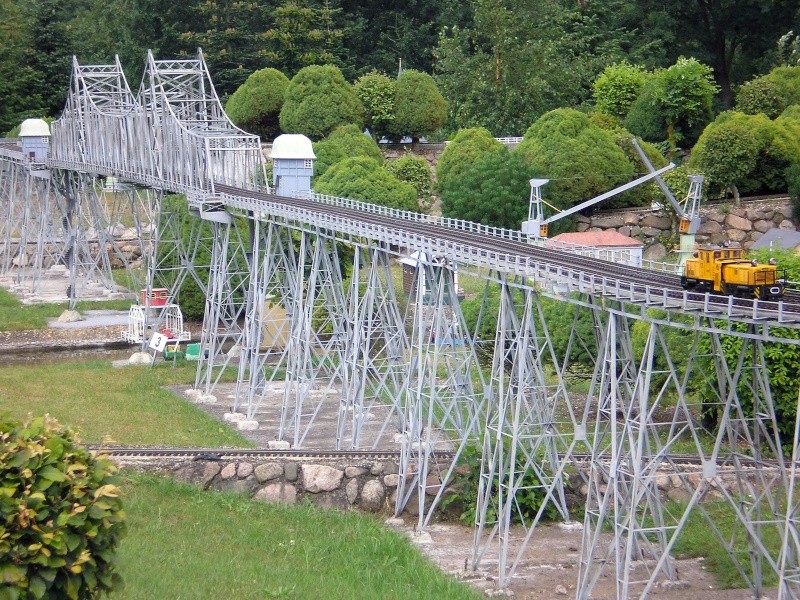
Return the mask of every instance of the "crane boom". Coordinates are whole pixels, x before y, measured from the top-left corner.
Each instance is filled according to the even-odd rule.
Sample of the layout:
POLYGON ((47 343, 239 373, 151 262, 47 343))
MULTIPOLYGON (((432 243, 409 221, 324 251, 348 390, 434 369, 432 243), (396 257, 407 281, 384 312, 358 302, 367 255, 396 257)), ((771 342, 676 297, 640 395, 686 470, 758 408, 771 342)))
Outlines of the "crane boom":
POLYGON ((661 174, 675 167, 675 163, 668 163, 670 164, 657 171, 649 173, 623 185, 619 186, 600 195, 568 209, 560 212, 543 221, 542 224, 546 225, 560 219, 568 216, 595 204, 639 185, 657 177, 661 174))

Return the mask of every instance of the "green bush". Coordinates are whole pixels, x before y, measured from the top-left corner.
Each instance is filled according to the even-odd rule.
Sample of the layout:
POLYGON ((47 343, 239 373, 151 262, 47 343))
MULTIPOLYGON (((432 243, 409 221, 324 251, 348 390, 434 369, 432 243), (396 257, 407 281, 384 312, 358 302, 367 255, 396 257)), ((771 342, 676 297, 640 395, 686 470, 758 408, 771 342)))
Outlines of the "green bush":
POLYGON ((383 165, 384 158, 376 142, 362 131, 359 126, 352 124, 338 127, 326 138, 312 145, 316 156, 314 163, 314 176, 318 177, 324 174, 330 166, 344 159, 356 156, 362 156, 370 158, 383 165))
POLYGON ((676 152, 679 143, 687 147, 693 144, 713 115, 712 102, 717 89, 712 77, 712 69, 692 58, 681 57, 669 68, 656 71, 646 81, 639 96, 631 106, 624 122, 626 129, 651 142, 667 141, 671 152, 676 152))
POLYGON ((277 69, 267 68, 255 72, 248 77, 244 84, 237 89, 227 101, 225 109, 230 119, 238 126, 247 131, 261 136, 263 141, 271 141, 280 134, 279 115, 283 105, 285 92, 289 84, 289 79, 277 69))
POLYGON ((121 579, 115 569, 115 551, 126 530, 122 505, 114 466, 78 446, 73 432, 63 429, 51 418, 35 418, 24 424, 3 419, 0 423, 0 561, 0 597, 11 599, 30 599, 51 598, 88 599, 119 586, 121 579))
POLYGON ((360 127, 364 125, 364 108, 350 84, 346 82, 340 70, 332 65, 313 65, 301 69, 291 80, 286 90, 284 104, 281 110, 279 120, 281 128, 285 133, 301 133, 314 140, 319 140, 341 125, 354 123, 360 127))
POLYGON ((523 221, 527 218, 530 193, 530 167, 518 152, 511 152, 505 147, 501 147, 500 151, 489 153, 471 165, 457 177, 448 177, 441 191, 442 214, 447 217, 463 219, 489 225, 519 230, 523 221))
POLYGON ((501 151, 503 144, 496 140, 486 128, 468 128, 459 130, 453 139, 446 146, 436 165, 437 186, 440 190, 448 178, 457 177, 474 163, 488 153, 501 151))
MULTIPOLYGON (((476 511, 482 466, 481 449, 474 444, 465 448, 459 459, 459 464, 454 473, 449 493, 442 502, 442 508, 454 507, 461 521, 471 525, 476 523, 476 511)), ((545 500, 545 492, 537 475, 532 469, 522 474, 522 480, 515 496, 515 512, 512 516, 512 522, 518 524, 523 522, 528 523, 535 517, 545 500)), ((559 518, 559 510, 551 503, 544 509, 543 520, 555 520, 559 518)), ((525 453, 519 451, 517 455, 516 467, 519 472, 524 467, 525 453)), ((487 521, 494 521, 498 517, 495 505, 490 505, 487 514, 487 521)), ((497 494, 501 479, 497 474, 493 481, 493 494, 497 494)), ((501 483, 507 484, 505 476, 501 483)))
POLYGON ((785 108, 778 86, 775 82, 762 78, 758 78, 742 84, 737 93, 735 111, 752 115, 762 113, 772 119, 776 118, 785 108))
POLYGON ((426 210, 430 208, 432 187, 431 172, 427 162, 424 158, 412 155, 407 153, 403 156, 395 160, 388 162, 387 168, 398 180, 406 182, 412 185, 416 191, 419 204, 426 210))
POLYGON ((595 81, 593 87, 593 95, 595 102, 595 110, 603 114, 615 117, 619 119, 624 119, 633 103, 639 95, 647 77, 646 73, 641 67, 632 65, 626 62, 622 62, 607 67, 595 81))
MULTIPOLYGON (((515 151, 523 156, 533 176, 551 179, 542 191, 546 200, 560 209, 567 209, 633 179, 634 167, 616 142, 612 133, 599 127, 586 115, 574 109, 556 109, 545 114, 528 129, 522 141, 515 151)), ((563 220, 555 222, 550 235, 569 229, 569 223, 563 220)), ((615 200, 618 206, 630 202, 630 196, 621 195, 615 200)))
POLYGON ((394 86, 394 118, 388 130, 393 137, 411 136, 414 140, 433 133, 443 125, 447 118, 447 103, 430 75, 425 73, 409 69, 402 72, 398 77, 394 86))
POLYGON ((418 211, 415 189, 410 184, 400 181, 375 161, 366 157, 353 157, 338 162, 326 171, 326 173, 315 181, 314 188, 317 193, 334 195, 403 210, 418 211))
POLYGON ((778 119, 773 122, 763 114, 747 115, 736 112, 727 112, 719 115, 715 121, 706 128, 694 148, 689 165, 695 167, 707 175, 709 186, 724 191, 731 188, 735 196, 742 192, 776 192, 786 190, 785 170, 789 165, 800 162, 800 124, 792 119, 778 119))
POLYGON ((354 84, 354 90, 365 108, 366 118, 366 126, 372 134, 378 140, 390 131, 394 120, 395 100, 395 82, 385 74, 374 71, 360 77, 354 84))
POLYGON ((785 66, 777 67, 761 78, 774 84, 779 91, 782 102, 787 107, 800 104, 800 65, 796 66, 785 66))

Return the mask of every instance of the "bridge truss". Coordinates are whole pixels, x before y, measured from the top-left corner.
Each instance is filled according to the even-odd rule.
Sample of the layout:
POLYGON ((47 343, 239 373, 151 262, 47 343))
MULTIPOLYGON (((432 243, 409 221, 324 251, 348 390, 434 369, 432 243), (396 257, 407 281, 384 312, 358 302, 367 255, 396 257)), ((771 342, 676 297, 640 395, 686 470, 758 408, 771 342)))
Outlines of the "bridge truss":
POLYGON ((502 244, 523 239, 516 233, 441 219, 431 231, 430 219, 339 199, 284 199, 258 191, 263 165, 258 139, 236 129, 224 116, 201 54, 192 60, 156 61, 150 54, 140 93, 132 96, 119 64, 73 68, 72 88, 62 118, 53 124, 52 154, 45 165, 33 165, 15 150, 0 146, 1 272, 35 288, 53 264, 67 269, 69 300, 79 299, 78 275, 89 274, 111 287, 113 261, 118 258, 138 286, 177 288, 181 278, 193 277, 207 295, 196 387, 213 396, 225 367, 238 372, 232 409, 251 421, 259 418, 267 393, 279 385, 283 392, 279 419, 259 424, 299 449, 335 408, 335 448, 396 447, 400 455, 395 510, 413 509, 423 530, 447 496, 458 459, 474 451, 482 456, 475 522, 474 568, 495 556, 500 587, 510 585, 524 553, 546 516, 576 519, 576 489, 586 497, 576 598, 588 600, 600 576, 612 574, 619 598, 644 597, 663 581, 680 578, 671 553, 688 522, 699 517, 718 540, 757 598, 771 577, 778 581, 781 599, 800 597, 800 500, 795 489, 800 457, 797 423, 793 441, 779 438, 781 411, 771 393, 767 355, 772 345, 797 346, 798 320, 780 304, 754 301, 751 306, 719 305, 708 296, 670 295, 664 289, 635 286, 616 276, 613 264, 601 277, 550 257, 534 258, 502 244), (402 249, 421 253, 412 290, 400 292, 392 265, 402 249), (484 286, 477 317, 463 314, 454 271, 484 286), (141 264, 133 262, 114 233, 117 226, 130 226, 145 252, 141 264), (732 530, 721 525, 716 507, 721 505, 737 516, 732 530), (741 345, 740 360, 730 365, 723 350, 734 339, 741 345), (540 508, 533 512, 517 501, 521 493, 540 497, 540 508), (195 217, 192 236, 183 238, 179 224, 188 215, 195 217), (586 374, 580 385, 574 384, 579 362, 586 374), (168 197, 168 193, 183 193, 187 202, 168 197), (564 308, 554 320, 552 303, 564 308))

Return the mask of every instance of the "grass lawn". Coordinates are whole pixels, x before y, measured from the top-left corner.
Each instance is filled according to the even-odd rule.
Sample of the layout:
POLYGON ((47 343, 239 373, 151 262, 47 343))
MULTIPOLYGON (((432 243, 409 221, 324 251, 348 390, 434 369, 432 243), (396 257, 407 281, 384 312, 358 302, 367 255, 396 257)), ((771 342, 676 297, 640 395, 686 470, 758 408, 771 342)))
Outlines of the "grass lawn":
MULTIPOLYGON (((23 305, 20 300, 3 288, 0 288, 0 331, 18 331, 34 329, 41 329, 47 327, 47 319, 51 317, 57 317, 68 308, 68 303, 52 304, 39 304, 23 305)), ((77 303, 76 308, 79 312, 94 309, 121 310, 127 311, 132 304, 132 300, 113 300, 109 301, 82 301, 77 303)))
POLYGON ((0 369, 0 413, 9 413, 13 418, 24 419, 29 413, 35 416, 49 413, 61 423, 77 430, 84 443, 114 443, 124 445, 160 445, 180 447, 247 447, 252 445, 232 429, 220 423, 184 399, 161 387, 165 385, 194 383, 195 366, 190 363, 173 368, 172 364, 158 360, 153 368, 145 366, 114 368, 107 359, 50 364, 9 365, 0 369))
POLYGON ((262 600, 271 598, 352 600, 397 599, 479 599, 477 592, 445 576, 400 535, 384 528, 377 518, 356 513, 324 512, 309 506, 266 505, 235 495, 204 492, 192 486, 149 475, 124 474, 125 507, 129 532, 120 545, 119 564, 125 587, 110 597, 122 600, 195 600, 229 598, 262 600))

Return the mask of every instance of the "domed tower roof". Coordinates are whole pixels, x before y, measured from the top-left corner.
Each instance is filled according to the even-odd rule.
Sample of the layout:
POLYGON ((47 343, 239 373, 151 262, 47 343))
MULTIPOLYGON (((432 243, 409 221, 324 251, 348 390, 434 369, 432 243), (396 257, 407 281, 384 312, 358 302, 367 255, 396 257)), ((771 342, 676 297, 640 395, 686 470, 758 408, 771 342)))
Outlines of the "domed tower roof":
POLYGON ((272 146, 271 155, 271 159, 315 159, 316 157, 313 151, 311 140, 306 136, 299 134, 282 134, 275 139, 272 146))
POLYGON ((49 125, 42 119, 27 119, 21 123, 19 137, 42 137, 51 135, 49 125))

